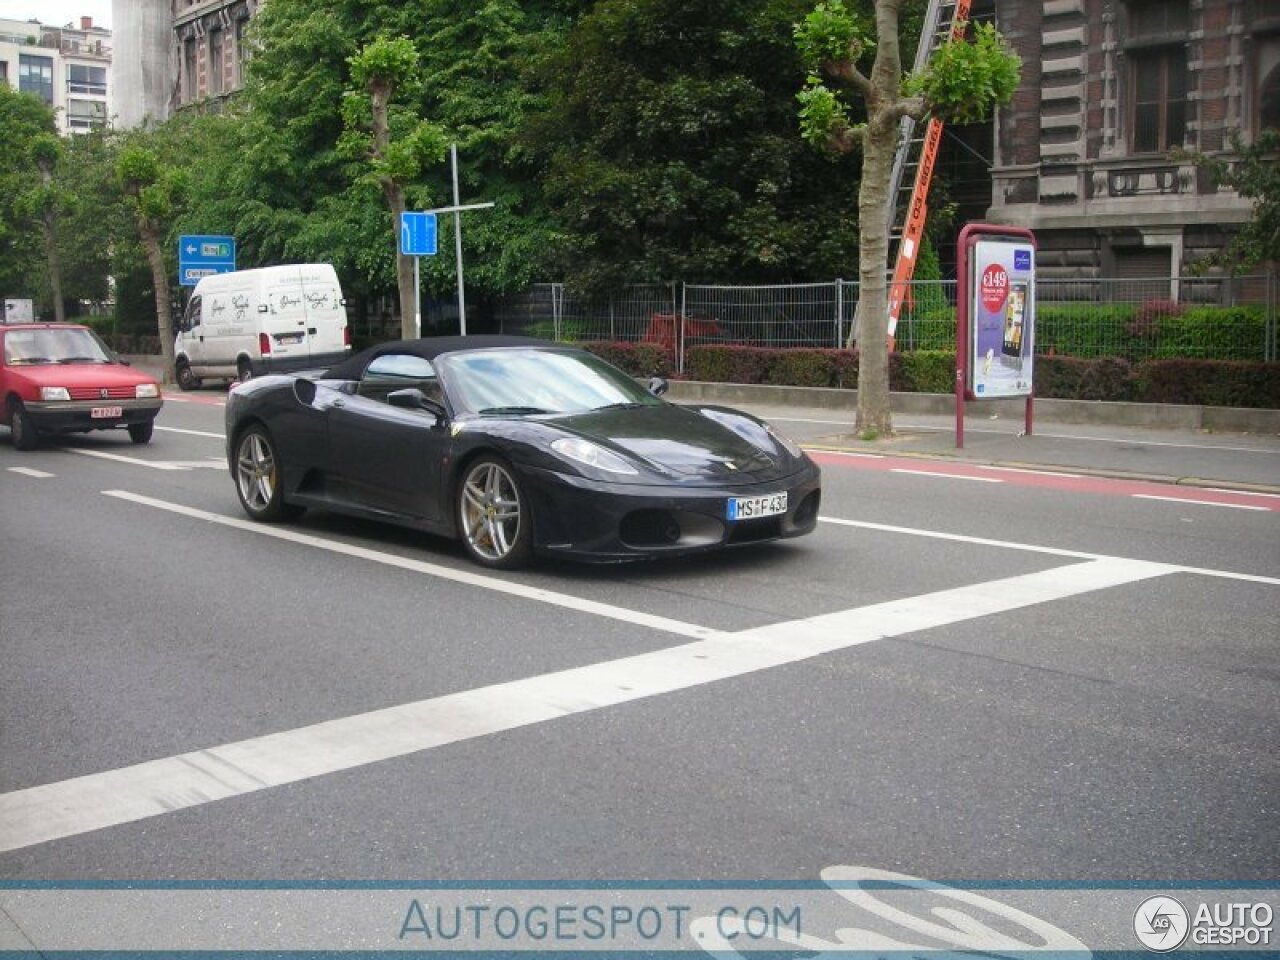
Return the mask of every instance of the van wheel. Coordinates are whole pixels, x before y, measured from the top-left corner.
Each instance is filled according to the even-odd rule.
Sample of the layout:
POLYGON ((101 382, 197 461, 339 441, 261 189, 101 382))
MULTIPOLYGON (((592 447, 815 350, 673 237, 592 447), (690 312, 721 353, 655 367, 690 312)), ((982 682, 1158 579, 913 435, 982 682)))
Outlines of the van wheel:
POLYGON ((253 377, 252 369, 248 360, 243 358, 239 360, 237 368, 237 378, 238 382, 243 383, 250 381, 253 377))
POLYGON ((183 361, 179 361, 176 366, 176 377, 178 385, 182 391, 190 391, 201 387, 201 380, 195 376, 187 362, 183 361))

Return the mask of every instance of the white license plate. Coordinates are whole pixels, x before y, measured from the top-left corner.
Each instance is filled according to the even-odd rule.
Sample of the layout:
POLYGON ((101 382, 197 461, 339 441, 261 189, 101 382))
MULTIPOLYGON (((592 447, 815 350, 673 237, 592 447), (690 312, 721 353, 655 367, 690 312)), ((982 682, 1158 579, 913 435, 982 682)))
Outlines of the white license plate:
POLYGON ((296 333, 280 334, 275 336, 276 342, 282 345, 297 344, 302 342, 304 338, 304 334, 300 332, 296 333))
POLYGON ((91 418, 96 419, 118 418, 122 416, 124 410, 119 406, 112 406, 110 407, 95 407, 91 408, 91 418))
POLYGON ((775 494, 753 497, 729 498, 727 506, 727 519, 732 522, 771 516, 786 513, 789 495, 785 492, 775 494))

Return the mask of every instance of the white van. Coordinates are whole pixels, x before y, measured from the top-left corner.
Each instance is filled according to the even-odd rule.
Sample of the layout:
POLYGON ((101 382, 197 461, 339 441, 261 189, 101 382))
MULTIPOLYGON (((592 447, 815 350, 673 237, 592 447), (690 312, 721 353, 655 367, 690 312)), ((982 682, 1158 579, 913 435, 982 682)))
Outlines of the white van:
POLYGON ((334 267, 329 264, 294 264, 238 271, 205 277, 198 281, 179 325, 175 343, 176 379, 181 389, 195 389, 205 379, 246 380, 258 375, 332 366, 350 354, 351 342, 343 297, 334 267))

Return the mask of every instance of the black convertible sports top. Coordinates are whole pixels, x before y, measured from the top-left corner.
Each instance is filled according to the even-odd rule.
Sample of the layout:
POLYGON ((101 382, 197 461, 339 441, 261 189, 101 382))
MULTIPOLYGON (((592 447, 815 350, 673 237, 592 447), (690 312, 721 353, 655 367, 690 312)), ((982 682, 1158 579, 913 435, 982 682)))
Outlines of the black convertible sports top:
POLYGON ((499 348, 522 347, 562 347, 566 345, 536 338, 499 335, 473 335, 469 336, 446 336, 394 341, 372 346, 350 356, 324 373, 323 379, 358 380, 370 362, 380 356, 391 354, 406 354, 432 360, 445 353, 499 348))

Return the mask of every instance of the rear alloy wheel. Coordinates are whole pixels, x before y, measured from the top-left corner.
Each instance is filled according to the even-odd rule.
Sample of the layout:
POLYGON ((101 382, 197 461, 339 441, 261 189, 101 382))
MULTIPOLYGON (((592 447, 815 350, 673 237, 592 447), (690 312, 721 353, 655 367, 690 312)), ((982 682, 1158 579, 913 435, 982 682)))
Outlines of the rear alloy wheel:
POLYGON ((284 503, 281 482, 281 465, 273 440, 264 427, 258 425, 250 428, 241 435, 236 445, 235 462, 235 476, 237 493, 244 509, 255 520, 274 521, 299 515, 302 509, 284 503))
POLYGON ((149 443, 152 437, 154 429, 154 424, 151 420, 144 423, 130 424, 127 428, 131 441, 135 444, 141 445, 149 443))
POLYGON ((16 398, 10 401, 10 412, 9 421, 13 446, 18 450, 27 451, 35 448, 39 441, 39 433, 21 401, 16 398))
POLYGON ((528 504, 524 499, 510 466, 498 458, 486 456, 476 460, 468 466, 458 489, 457 502, 459 526, 463 543, 472 559, 483 566, 502 569, 516 568, 527 562, 532 554, 533 518, 528 504))
POLYGON ((184 361, 179 361, 176 367, 176 377, 179 388, 184 391, 189 391, 197 389, 201 386, 202 381, 194 375, 188 363, 184 361))

